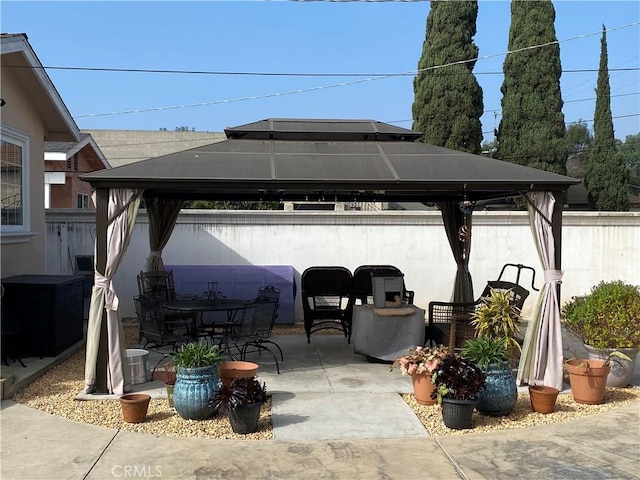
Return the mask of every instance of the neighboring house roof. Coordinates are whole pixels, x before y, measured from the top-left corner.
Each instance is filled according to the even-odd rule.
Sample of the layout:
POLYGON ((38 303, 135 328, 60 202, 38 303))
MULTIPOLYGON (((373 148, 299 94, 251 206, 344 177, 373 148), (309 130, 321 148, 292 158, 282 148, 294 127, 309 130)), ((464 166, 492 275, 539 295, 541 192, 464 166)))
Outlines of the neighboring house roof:
POLYGON ((97 144, 90 134, 84 133, 80 133, 80 142, 45 142, 45 160, 47 160, 47 153, 60 153, 65 155, 65 159, 69 159, 83 148, 87 146, 90 146, 98 157, 105 168, 111 168, 110 164, 97 144))
POLYGON ((483 200, 515 195, 532 190, 564 191, 579 180, 545 171, 418 142, 421 133, 371 120, 268 119, 246 125, 225 129, 227 140, 102 171, 87 174, 80 177, 96 188, 139 188, 147 190, 144 195, 168 198, 195 199, 256 200, 398 201, 431 202, 447 200, 483 200))
MULTIPOLYGON (((29 95, 42 116, 46 130, 46 140, 68 141, 78 141, 80 132, 74 120, 28 41, 27 35, 23 33, 12 34, 2 33, 0 39, 2 60, 1 64, 3 69, 12 68, 24 89, 29 95)), ((12 98, 3 98, 8 104, 12 98)))
POLYGON ((96 129, 83 129, 83 132, 90 133, 105 156, 113 167, 124 165, 155 157, 206 145, 225 140, 227 136, 222 132, 176 131, 146 130, 118 130, 96 129))

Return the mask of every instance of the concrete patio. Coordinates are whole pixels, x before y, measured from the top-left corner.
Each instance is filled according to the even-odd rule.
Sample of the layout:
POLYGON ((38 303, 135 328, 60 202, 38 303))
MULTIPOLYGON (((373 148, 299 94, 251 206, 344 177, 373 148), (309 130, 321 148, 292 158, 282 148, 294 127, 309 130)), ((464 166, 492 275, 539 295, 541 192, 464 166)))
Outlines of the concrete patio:
MULTIPOLYGON (((148 477, 169 478, 342 478, 355 479, 420 477, 425 478, 511 479, 535 477, 597 479, 637 479, 640 466, 639 408, 637 403, 600 414, 556 424, 523 429, 432 438, 397 392, 411 392, 410 379, 390 370, 386 364, 367 363, 340 335, 314 335, 309 345, 303 335, 283 335, 275 338, 286 354, 279 376, 268 356, 261 356, 259 375, 266 383, 272 396, 274 440, 264 441, 214 440, 162 437, 80 424, 8 401, 2 401, 2 478, 28 479, 148 477), (627 434, 620 434, 621 425, 626 426, 627 434)), ((158 396, 165 394, 160 383, 150 382, 135 387, 158 396)), ((34 363, 27 359, 28 366, 25 370, 36 368, 34 363)), ((633 384, 638 385, 639 376, 637 371, 633 384)))

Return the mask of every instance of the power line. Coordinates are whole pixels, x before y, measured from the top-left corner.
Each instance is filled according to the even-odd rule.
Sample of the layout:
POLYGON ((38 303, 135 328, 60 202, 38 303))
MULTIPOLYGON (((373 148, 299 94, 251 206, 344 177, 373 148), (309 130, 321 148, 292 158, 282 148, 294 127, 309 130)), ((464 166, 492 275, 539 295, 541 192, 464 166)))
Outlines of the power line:
MULTIPOLYGON (((574 103, 586 101, 596 100, 595 96, 590 98, 587 98, 571 100, 564 101, 564 104, 570 103, 574 103)), ((640 95, 640 92, 636 92, 632 93, 620 94, 614 95, 610 95, 610 98, 620 97, 627 96, 636 95, 640 95)), ((490 110, 485 110, 482 115, 489 113, 501 112, 502 109, 494 109, 490 110)))
MULTIPOLYGON (((191 75, 236 76, 293 77, 309 77, 313 78, 326 77, 386 77, 413 76, 416 72, 386 73, 312 73, 290 72, 250 72, 183 70, 149 69, 131 68, 105 67, 87 67, 53 66, 10 65, 5 68, 17 68, 95 72, 126 73, 180 74, 191 75)), ((562 70, 562 74, 569 73, 594 73, 600 71, 597 69, 571 69, 569 70, 562 70)), ((627 67, 625 68, 614 68, 608 69, 609 72, 628 71, 639 71, 640 67, 627 67)), ((503 75, 503 71, 492 71, 490 72, 472 72, 476 75, 503 75)), ((463 74, 456 72, 443 72, 444 75, 458 76, 463 74)))
MULTIPOLYGON (((348 86, 405 75, 416 74, 448 67, 506 55, 530 50, 558 44, 601 34, 601 30, 571 37, 562 41, 558 40, 507 51, 502 53, 493 54, 470 59, 462 60, 441 65, 410 71, 371 77, 352 81, 303 89, 298 89, 284 92, 261 95, 248 96, 238 98, 188 104, 157 107, 142 109, 136 109, 114 112, 107 112, 91 114, 76 115, 77 118, 83 118, 105 116, 109 116, 170 110, 233 103, 244 101, 278 97, 348 86)), ((640 25, 640 21, 608 29, 609 32, 640 25)))

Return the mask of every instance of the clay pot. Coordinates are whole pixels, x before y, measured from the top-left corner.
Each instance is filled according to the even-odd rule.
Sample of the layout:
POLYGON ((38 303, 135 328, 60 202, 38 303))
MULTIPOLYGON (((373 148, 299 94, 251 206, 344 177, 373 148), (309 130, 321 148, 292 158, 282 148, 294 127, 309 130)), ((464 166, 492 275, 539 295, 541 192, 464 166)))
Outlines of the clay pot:
POLYGON ((435 389, 435 385, 431 382, 432 374, 428 373, 421 374, 415 374, 411 375, 413 384, 415 400, 422 405, 434 405, 437 401, 431 398, 431 394, 435 389))
POLYGON ((589 404, 601 404, 604 396, 607 378, 610 371, 610 366, 604 367, 604 360, 590 360, 571 359, 565 363, 570 379, 570 383, 574 400, 578 403, 589 404))
POLYGON ((541 386, 529 386, 529 392, 531 407, 534 412, 545 414, 553 413, 557 397, 559 393, 559 390, 553 387, 547 386, 541 386))
POLYGON ((234 378, 249 378, 256 377, 259 366, 258 364, 252 362, 240 361, 224 361, 219 364, 218 369, 220 379, 225 386, 229 386, 231 382, 234 378))
POLYGON ((141 423, 145 422, 151 396, 146 394, 127 394, 120 397, 120 400, 124 421, 130 423, 141 423))

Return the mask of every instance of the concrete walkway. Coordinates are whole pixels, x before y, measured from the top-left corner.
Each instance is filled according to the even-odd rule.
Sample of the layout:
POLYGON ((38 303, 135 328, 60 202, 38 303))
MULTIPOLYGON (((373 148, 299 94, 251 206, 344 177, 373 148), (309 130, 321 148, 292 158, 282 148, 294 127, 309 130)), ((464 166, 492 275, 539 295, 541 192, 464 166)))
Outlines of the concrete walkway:
MULTIPOLYGON (((430 437, 397 392, 411 392, 410 379, 390 370, 388 365, 368 363, 339 336, 314 336, 310 345, 303 336, 287 335, 276 339, 286 353, 279 376, 268 356, 259 357, 259 377, 266 382, 273 401, 274 440, 254 441, 159 437, 80 424, 3 400, 0 421, 2 440, 0 479, 64 479, 149 478, 186 479, 296 479, 301 478, 364 479, 404 479, 408 478, 475 479, 551 478, 556 479, 640 479, 640 407, 638 403, 593 416, 547 426, 483 434, 473 433, 458 436, 430 437)), ((156 389, 152 383, 138 387, 156 389)))

